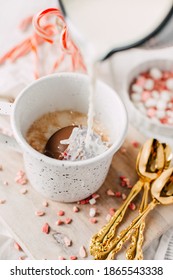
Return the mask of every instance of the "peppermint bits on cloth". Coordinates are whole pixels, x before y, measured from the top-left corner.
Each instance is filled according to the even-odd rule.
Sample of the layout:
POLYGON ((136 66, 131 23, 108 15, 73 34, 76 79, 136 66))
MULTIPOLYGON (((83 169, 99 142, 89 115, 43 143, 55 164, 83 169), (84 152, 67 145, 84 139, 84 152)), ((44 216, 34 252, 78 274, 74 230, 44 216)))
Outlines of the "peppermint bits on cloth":
POLYGON ((138 110, 152 120, 157 123, 173 126, 173 70, 169 71, 161 70, 156 67, 152 67, 147 71, 140 73, 133 81, 130 86, 130 97, 133 103, 138 110))

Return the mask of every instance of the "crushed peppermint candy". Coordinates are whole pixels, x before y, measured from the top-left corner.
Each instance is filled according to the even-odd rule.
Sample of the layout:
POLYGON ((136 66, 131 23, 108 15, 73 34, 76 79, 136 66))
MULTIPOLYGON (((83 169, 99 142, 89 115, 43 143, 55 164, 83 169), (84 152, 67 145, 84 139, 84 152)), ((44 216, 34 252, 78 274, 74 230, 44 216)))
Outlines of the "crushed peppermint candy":
POLYGON ((109 213, 112 217, 116 211, 116 209, 115 208, 111 208, 109 209, 109 213))
POLYGON ((65 236, 64 239, 64 243, 66 247, 70 247, 72 244, 72 240, 65 236))
POLYGON ((92 198, 92 196, 90 196, 85 199, 83 199, 77 202, 77 203, 82 205, 87 204, 89 204, 89 202, 92 198))
POLYGON ((79 250, 79 255, 82 259, 83 258, 87 257, 87 252, 85 246, 81 246, 79 250))
POLYGON ((45 223, 42 227, 42 232, 46 234, 49 234, 50 230, 50 227, 48 223, 45 223))
POLYGON ((140 147, 140 143, 136 141, 132 141, 132 144, 134 148, 139 148, 140 147))
POLYGON ((59 255, 58 260, 66 260, 65 257, 61 256, 60 257, 59 255))
POLYGON ((94 193, 93 195, 92 193, 92 198, 96 199, 100 197, 100 195, 96 193, 94 193))
POLYGON ((115 197, 120 198, 122 197, 122 193, 119 191, 120 192, 115 192, 115 197))
POLYGON ((65 212, 63 210, 59 210, 57 214, 59 216, 64 216, 65 212))
POLYGON ((124 176, 120 176, 119 179, 120 177, 120 185, 123 187, 127 187, 127 188, 131 187, 130 180, 128 177, 124 176))
POLYGON ((115 196, 115 193, 112 191, 114 190, 108 189, 106 192, 108 196, 115 196))
POLYGON ((121 196, 124 201, 127 197, 128 196, 124 193, 122 193, 122 196, 121 196))
POLYGON ((95 198, 91 198, 89 201, 90 204, 92 205, 96 204, 96 199, 95 198))
POLYGON ((110 214, 107 214, 106 217, 106 221, 109 222, 112 217, 110 214))
POLYGON ((129 209, 133 211, 136 210, 136 206, 132 201, 128 206, 129 209))
POLYGON ((47 201, 43 201, 42 205, 45 207, 48 207, 49 205, 47 201))
POLYGON ((125 147, 121 147, 120 150, 121 153, 124 154, 128 151, 127 150, 125 147))
POLYGON ((65 220, 65 224, 70 224, 72 221, 72 219, 70 218, 66 218, 65 220))
POLYGON ((58 226, 64 224, 64 221, 60 219, 59 218, 56 222, 57 227, 58 226))
POLYGON ((87 204, 89 203, 89 199, 84 199, 77 202, 77 203, 82 205, 87 204))
POLYGON ((103 142, 100 135, 99 135, 94 132, 90 135, 90 139, 89 143, 86 143, 87 128, 83 127, 79 126, 81 127, 74 127, 74 128, 69 138, 70 139, 61 140, 60 143, 68 146, 63 155, 63 159, 72 161, 89 159, 101 154, 106 151, 109 147, 110 146, 108 142, 103 142))
POLYGON ((96 218, 92 217, 91 219, 90 217, 90 222, 94 224, 98 222, 98 220, 96 218))
POLYGON ((96 208, 92 207, 91 207, 89 211, 89 216, 91 217, 95 217, 96 215, 96 211, 97 213, 96 208))
POLYGON ((35 211, 35 215, 39 217, 46 215, 45 214, 45 212, 43 211, 35 211))
POLYGON ((21 185, 24 185, 28 183, 28 178, 27 180, 26 175, 24 171, 20 170, 19 170, 16 175, 15 180, 15 182, 21 185))
POLYGON ((18 260, 25 260, 26 256, 19 256, 18 260))
POLYGON ((77 256, 73 255, 71 257, 70 255, 70 260, 77 260, 77 256))
POLYGON ((136 108, 143 114, 155 122, 155 123, 173 126, 173 71, 167 71, 161 70, 156 67, 151 67, 148 71, 140 73, 133 81, 130 87, 130 97, 136 108))
POLYGON ((101 196, 100 195, 95 193, 86 198, 77 202, 77 204, 82 204, 80 205, 89 204, 93 205, 97 203, 97 199, 101 196))
POLYGON ((73 208, 73 212, 76 213, 80 211, 79 207, 75 206, 73 208))

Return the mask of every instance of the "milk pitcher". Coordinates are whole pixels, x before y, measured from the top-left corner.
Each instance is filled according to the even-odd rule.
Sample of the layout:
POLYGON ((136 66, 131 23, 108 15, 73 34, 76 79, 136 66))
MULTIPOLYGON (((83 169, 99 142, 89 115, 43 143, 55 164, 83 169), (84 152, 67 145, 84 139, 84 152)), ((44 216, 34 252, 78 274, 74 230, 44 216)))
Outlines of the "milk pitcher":
POLYGON ((86 46, 95 49, 96 60, 102 60, 107 58, 114 53, 117 52, 135 47, 150 48, 159 48, 169 46, 173 44, 173 0, 95 0, 59 0, 60 7, 66 19, 67 24, 74 40, 80 49, 84 50, 86 46))

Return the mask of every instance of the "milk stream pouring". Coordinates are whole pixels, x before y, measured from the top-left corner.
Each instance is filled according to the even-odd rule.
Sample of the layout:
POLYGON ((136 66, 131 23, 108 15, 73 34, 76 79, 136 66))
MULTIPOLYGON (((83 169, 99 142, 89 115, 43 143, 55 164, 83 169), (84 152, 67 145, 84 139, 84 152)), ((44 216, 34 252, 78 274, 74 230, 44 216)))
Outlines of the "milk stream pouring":
POLYGON ((90 53, 95 52, 95 59, 100 60, 105 58, 117 51, 127 49, 136 46, 142 45, 146 47, 161 47, 167 45, 173 44, 173 0, 59 0, 60 7, 65 15, 70 32, 80 49, 86 53, 86 48, 90 48, 90 53))

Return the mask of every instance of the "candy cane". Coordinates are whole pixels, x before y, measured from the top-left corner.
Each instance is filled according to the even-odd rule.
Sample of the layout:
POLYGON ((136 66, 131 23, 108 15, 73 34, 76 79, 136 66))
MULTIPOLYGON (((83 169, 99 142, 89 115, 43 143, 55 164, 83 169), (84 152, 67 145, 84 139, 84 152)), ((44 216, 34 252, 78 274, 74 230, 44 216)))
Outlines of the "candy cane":
POLYGON ((41 21, 44 17, 49 15, 53 15, 57 16, 58 19, 56 23, 57 23, 57 27, 61 28, 60 29, 60 38, 59 38, 62 51, 70 55, 71 55, 72 66, 72 70, 76 70, 76 69, 80 68, 84 71, 86 71, 86 68, 81 55, 77 47, 71 39, 68 33, 68 29, 63 16, 60 10, 56 8, 50 8, 40 12, 36 15, 33 18, 33 23, 35 30, 40 37, 41 37, 48 42, 52 44, 56 41, 55 40, 52 35, 55 35, 55 33, 51 35, 47 33, 43 26, 41 26, 41 21))
POLYGON ((19 58, 25 55, 32 51, 34 58, 34 74, 35 78, 39 78, 39 67, 38 46, 42 45, 46 41, 52 44, 59 40, 59 45, 61 49, 61 53, 59 58, 54 62, 52 69, 52 73, 56 70, 65 59, 65 54, 69 55, 71 59, 71 63, 72 71, 78 70, 80 69, 85 72, 86 68, 82 57, 80 52, 77 47, 71 39, 69 35, 67 26, 64 18, 60 10, 56 8, 50 8, 40 12, 36 15, 34 17, 30 16, 24 19, 19 26, 22 31, 26 30, 32 22, 35 30, 33 34, 18 44, 11 49, 2 56, 0 58, 0 65, 4 63, 9 59, 11 62, 15 62, 19 58), (56 16, 56 23, 51 23, 47 21, 50 15, 56 16))
POLYGON ((65 55, 63 52, 60 56, 55 62, 52 69, 51 73, 53 73, 59 66, 64 60, 65 59, 65 55))
POLYGON ((33 18, 33 25, 38 35, 48 42, 53 44, 54 42, 54 41, 50 35, 51 34, 48 34, 41 24, 41 22, 40 22, 43 17, 50 15, 56 15, 62 22, 64 26, 65 23, 64 18, 61 13, 59 9, 54 8, 50 8, 45 10, 44 10, 40 12, 36 15, 33 18))

